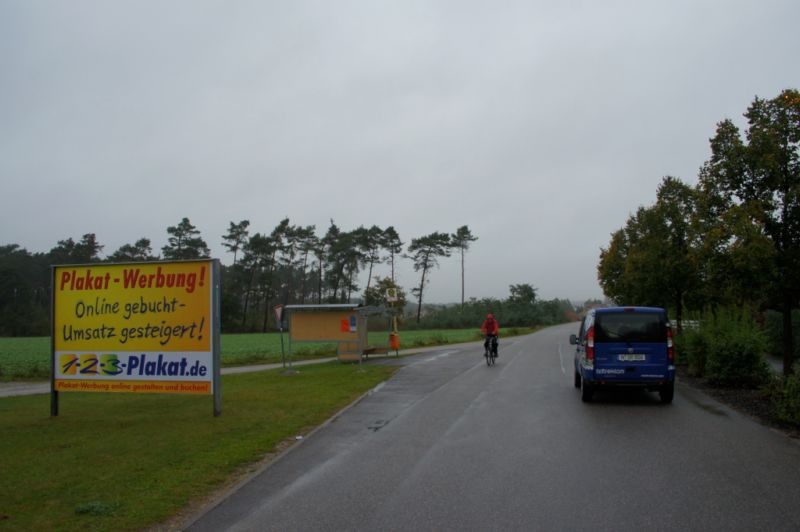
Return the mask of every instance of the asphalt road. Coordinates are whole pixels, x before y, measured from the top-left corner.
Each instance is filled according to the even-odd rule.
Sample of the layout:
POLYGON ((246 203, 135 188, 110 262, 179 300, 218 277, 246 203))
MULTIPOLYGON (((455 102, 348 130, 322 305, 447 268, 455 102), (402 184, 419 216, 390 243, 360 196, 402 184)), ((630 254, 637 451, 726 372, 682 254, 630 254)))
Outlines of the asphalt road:
POLYGON ((571 349, 567 340, 575 325, 554 327, 529 336, 501 340, 498 365, 486 368, 479 345, 444 348, 401 360, 405 365, 392 379, 321 428, 196 521, 188 530, 365 530, 618 530, 800 530, 800 444, 760 425, 696 391, 679 385, 673 405, 660 405, 657 394, 636 390, 598 393, 593 404, 583 404, 573 384, 571 349))

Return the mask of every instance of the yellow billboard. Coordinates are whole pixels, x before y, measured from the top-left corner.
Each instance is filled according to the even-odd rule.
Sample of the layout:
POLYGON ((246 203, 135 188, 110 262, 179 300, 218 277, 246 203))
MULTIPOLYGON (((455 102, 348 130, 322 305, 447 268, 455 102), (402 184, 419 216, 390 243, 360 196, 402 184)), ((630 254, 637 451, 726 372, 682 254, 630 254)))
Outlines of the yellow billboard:
POLYGON ((213 369, 216 328, 214 311, 215 260, 62 266, 53 267, 53 366, 55 391, 112 391, 116 392, 213 394, 214 373, 213 369))

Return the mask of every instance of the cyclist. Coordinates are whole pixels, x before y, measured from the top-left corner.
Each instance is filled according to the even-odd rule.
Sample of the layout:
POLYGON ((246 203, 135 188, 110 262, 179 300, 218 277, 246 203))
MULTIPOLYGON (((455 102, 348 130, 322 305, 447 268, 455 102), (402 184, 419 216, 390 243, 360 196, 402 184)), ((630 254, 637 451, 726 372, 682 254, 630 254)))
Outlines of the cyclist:
POLYGON ((481 332, 485 337, 484 345, 487 351, 491 348, 494 353, 495 357, 497 357, 497 342, 499 330, 499 325, 492 313, 489 313, 481 326, 481 332))

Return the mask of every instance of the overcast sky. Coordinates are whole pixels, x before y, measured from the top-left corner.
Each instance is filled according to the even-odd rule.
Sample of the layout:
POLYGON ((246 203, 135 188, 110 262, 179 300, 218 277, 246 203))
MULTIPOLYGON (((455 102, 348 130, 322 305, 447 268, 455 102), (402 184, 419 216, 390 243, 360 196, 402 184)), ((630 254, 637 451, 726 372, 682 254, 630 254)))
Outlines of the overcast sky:
MULTIPOLYGON (((167 242, 166 228, 188 217, 224 265, 233 260, 220 244, 230 221, 251 220, 251 232, 269 233, 283 217, 324 234, 332 218, 343 231, 363 225, 395 226, 404 242, 436 231, 451 232, 466 224, 478 238, 466 255, 466 297, 507 297, 509 284, 531 283, 543 298, 602 298, 596 272, 599 252, 638 206, 652 204, 661 177, 670 174, 694 185, 718 121, 729 117, 744 127, 742 115, 755 96, 772 98, 785 88, 800 88, 800 4, 797 0, 521 1, 93 1, 0 1, 0 245, 15 243, 32 252, 48 251, 60 240, 94 232, 107 254, 142 237, 151 239, 155 253, 167 242)), ((460 300, 460 264, 456 256, 444 259, 431 276, 427 302, 452 302, 460 300)), ((407 291, 419 280, 407 260, 398 279, 407 291)))

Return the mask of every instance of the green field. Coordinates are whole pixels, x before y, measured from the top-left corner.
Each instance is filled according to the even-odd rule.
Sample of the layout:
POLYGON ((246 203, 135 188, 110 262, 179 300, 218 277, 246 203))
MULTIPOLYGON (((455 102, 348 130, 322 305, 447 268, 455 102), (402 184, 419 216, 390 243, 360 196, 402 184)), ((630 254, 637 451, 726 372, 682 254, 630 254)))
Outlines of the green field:
POLYGON ((280 370, 222 376, 222 415, 214 418, 211 396, 177 396, 138 394, 61 393, 59 417, 50 418, 49 394, 0 398, 0 530, 142 530, 168 520, 254 468, 255 464, 330 418, 333 414, 390 376, 398 367, 333 363, 305 366, 296 374, 284 376, 280 370))
POLYGON ((50 337, 38 337, 18 338, 0 337, 0 380, 27 379, 45 379, 50 377, 50 337))
MULTIPOLYGON (((50 375, 50 337, 18 338, 2 337, 0 341, 0 381, 21 380, 39 380, 48 379, 50 375)), ((222 366, 235 366, 277 362, 281 362, 281 339, 279 333, 264 333, 262 334, 225 334, 221 336, 222 366)), ((473 341, 481 339, 477 329, 460 329, 456 330, 428 330, 400 331, 401 349, 416 347, 473 341)), ((293 345, 293 355, 295 360, 318 358, 335 355, 335 344, 302 343, 293 345)), ((388 345, 388 332, 371 332, 369 336, 371 345, 388 345)), ((508 335, 530 332, 530 329, 511 330, 504 332, 508 335)), ((288 335, 284 334, 284 349, 288 355, 288 335)))

